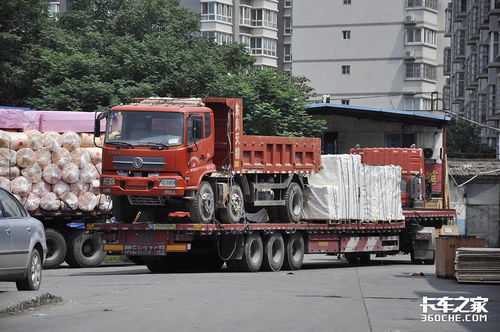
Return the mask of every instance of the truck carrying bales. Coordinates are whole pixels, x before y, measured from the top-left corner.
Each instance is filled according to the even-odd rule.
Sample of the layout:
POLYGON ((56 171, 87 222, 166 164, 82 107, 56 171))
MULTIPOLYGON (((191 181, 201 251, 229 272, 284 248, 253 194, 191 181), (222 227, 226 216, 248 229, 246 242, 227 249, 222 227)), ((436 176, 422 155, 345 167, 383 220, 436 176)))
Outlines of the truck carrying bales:
MULTIPOLYGON (((113 197, 115 215, 123 213, 118 223, 87 224, 88 229, 105 237, 104 250, 142 259, 153 273, 190 268, 217 270, 225 263, 231 271, 277 271, 281 269, 300 269, 305 253, 343 254, 352 263, 367 262, 371 253, 385 255, 403 252, 412 254, 412 261, 430 263, 434 261, 433 237, 424 226, 439 226, 452 221, 455 215, 454 210, 402 208, 401 175, 408 171, 407 165, 364 165, 359 155, 320 156, 319 139, 309 138, 243 136, 241 100, 229 99, 178 100, 157 98, 111 109, 99 118, 108 118, 103 150, 103 173, 101 177, 101 191, 113 197), (181 130, 175 136, 172 131, 152 134, 158 118, 171 118, 174 114, 181 130), (145 120, 138 130, 133 126, 141 120, 145 120)), ((95 135, 100 132, 100 122, 97 118, 95 135)))
POLYGON ((46 231, 48 251, 44 264, 46 268, 55 268, 65 261, 72 267, 87 267, 99 265, 104 259, 106 253, 102 251, 102 241, 98 236, 90 234, 85 230, 85 223, 90 222, 102 221, 110 217, 111 201, 108 196, 99 193, 99 176, 102 166, 102 149, 94 144, 93 132, 94 113, 70 112, 31 111, 12 109, 0 109, 0 186, 13 193, 32 216, 43 222, 46 231))

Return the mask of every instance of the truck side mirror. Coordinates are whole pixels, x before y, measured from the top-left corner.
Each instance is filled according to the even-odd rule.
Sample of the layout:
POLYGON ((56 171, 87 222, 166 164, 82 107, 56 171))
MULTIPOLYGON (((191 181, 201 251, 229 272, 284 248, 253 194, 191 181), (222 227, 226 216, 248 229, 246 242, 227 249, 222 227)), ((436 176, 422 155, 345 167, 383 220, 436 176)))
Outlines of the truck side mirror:
POLYGON ((100 121, 107 116, 107 112, 100 112, 102 113, 95 112, 95 116, 94 131, 94 137, 100 137, 100 121))

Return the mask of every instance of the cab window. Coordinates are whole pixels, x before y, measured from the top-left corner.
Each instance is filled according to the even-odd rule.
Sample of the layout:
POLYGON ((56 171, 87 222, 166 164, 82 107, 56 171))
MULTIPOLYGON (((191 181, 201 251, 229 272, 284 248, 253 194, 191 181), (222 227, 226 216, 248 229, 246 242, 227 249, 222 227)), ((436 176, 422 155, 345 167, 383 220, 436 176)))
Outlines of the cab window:
POLYGON ((188 117, 188 144, 191 144, 196 141, 196 142, 202 139, 203 137, 203 119, 202 115, 198 114, 193 114, 188 117))

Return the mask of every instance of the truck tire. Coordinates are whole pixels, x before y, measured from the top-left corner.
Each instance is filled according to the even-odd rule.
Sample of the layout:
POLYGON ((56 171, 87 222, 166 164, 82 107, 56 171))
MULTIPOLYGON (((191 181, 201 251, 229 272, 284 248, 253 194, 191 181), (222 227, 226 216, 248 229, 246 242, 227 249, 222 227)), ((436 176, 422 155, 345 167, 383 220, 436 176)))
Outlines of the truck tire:
POLYGON ((264 254, 262 266, 262 271, 278 271, 282 268, 285 257, 285 247, 283 238, 280 233, 274 233, 266 238, 264 246, 264 254))
POLYGON ((58 231, 52 228, 48 228, 45 230, 46 236, 47 252, 46 259, 44 262, 44 268, 49 269, 56 268, 60 266, 60 264, 64 262, 67 252, 67 247, 66 240, 62 234, 58 231))
POLYGON ((137 215, 138 210, 133 206, 131 205, 126 196, 112 196, 112 212, 114 217, 118 223, 133 223, 133 222, 137 215))
POLYGON ((104 260, 107 253, 102 250, 102 240, 100 236, 93 234, 86 233, 85 231, 74 232, 70 238, 68 251, 66 257, 66 262, 72 267, 78 268, 93 267, 100 265, 104 260))
POLYGON ((239 270, 243 272, 257 272, 261 269, 264 253, 263 242, 261 237, 259 233, 251 233, 245 240, 243 251, 243 258, 238 262, 239 266, 239 270))
POLYGON ((211 222, 215 211, 215 201, 214 193, 212 187, 208 181, 202 181, 200 185, 200 189, 196 193, 195 198, 190 204, 190 215, 193 223, 200 223, 205 224, 211 222))
POLYGON ((19 291, 35 291, 39 289, 41 283, 42 275, 42 266, 43 264, 40 252, 35 248, 31 253, 29 259, 29 263, 27 267, 26 274, 23 280, 16 281, 16 286, 19 291))
POLYGON ((243 193, 239 185, 234 183, 229 190, 228 201, 225 208, 219 210, 220 216, 223 223, 230 224, 239 223, 243 216, 245 211, 244 208, 244 198, 243 193))
POLYGON ((295 223, 299 221, 302 215, 303 207, 303 195, 302 190, 298 184, 292 181, 286 190, 284 198, 285 202, 285 206, 280 206, 280 217, 284 222, 295 223))
POLYGON ((283 270, 299 270, 301 267, 304 259, 305 249, 304 240, 301 233, 296 233, 289 235, 286 241, 286 246, 285 257, 283 265, 283 270))

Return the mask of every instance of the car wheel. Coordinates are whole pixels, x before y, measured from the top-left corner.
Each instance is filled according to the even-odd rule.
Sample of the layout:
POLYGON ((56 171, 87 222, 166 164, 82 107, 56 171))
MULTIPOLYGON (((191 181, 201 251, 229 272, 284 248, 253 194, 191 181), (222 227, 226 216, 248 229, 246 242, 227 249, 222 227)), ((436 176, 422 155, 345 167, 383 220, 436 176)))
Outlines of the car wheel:
POLYGON ((17 289, 20 291, 35 291, 39 289, 41 283, 42 273, 42 259, 40 253, 37 249, 34 249, 31 254, 29 259, 29 263, 27 269, 26 274, 24 279, 16 282, 17 289))

